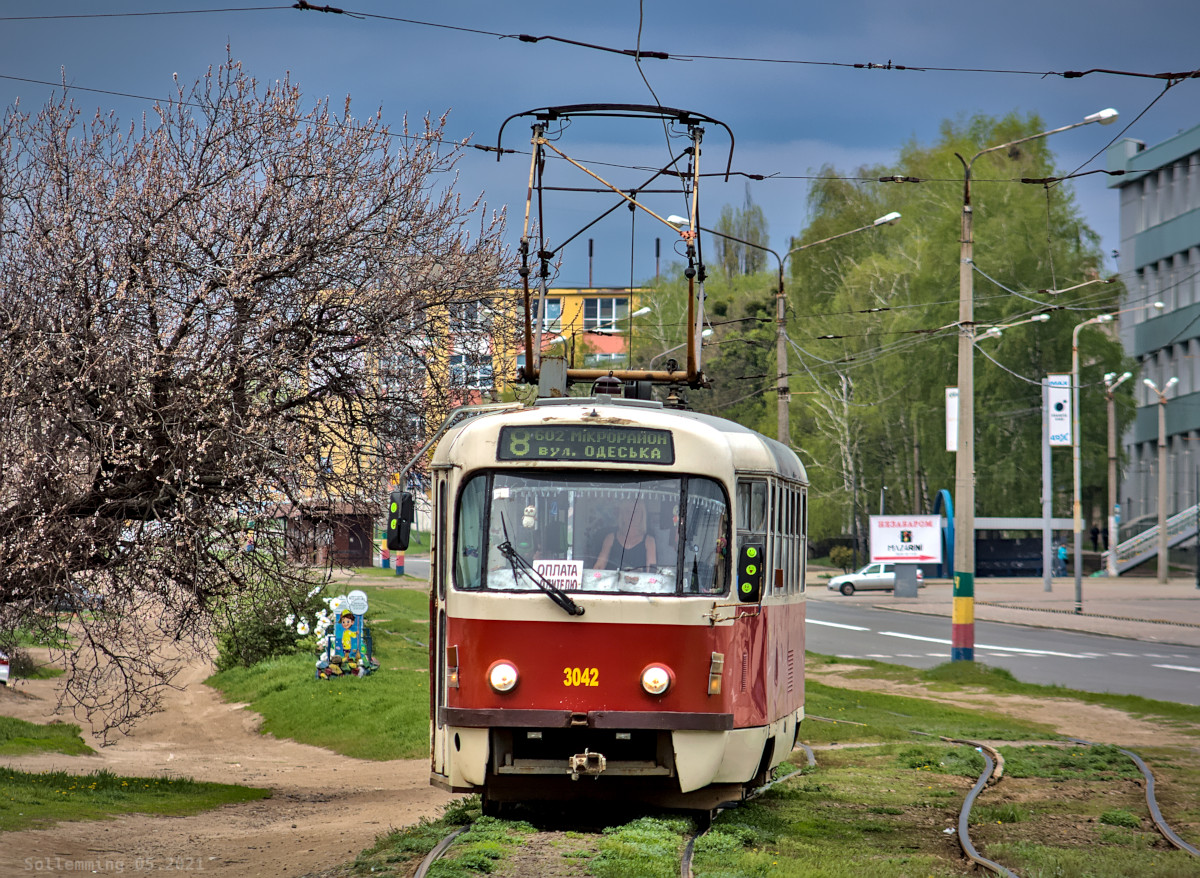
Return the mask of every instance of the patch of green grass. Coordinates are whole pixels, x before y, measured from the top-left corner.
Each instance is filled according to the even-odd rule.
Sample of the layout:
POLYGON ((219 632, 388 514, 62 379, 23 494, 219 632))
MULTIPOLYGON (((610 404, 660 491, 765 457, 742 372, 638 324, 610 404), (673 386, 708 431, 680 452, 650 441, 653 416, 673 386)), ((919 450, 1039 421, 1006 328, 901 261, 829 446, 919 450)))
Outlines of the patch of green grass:
POLYGON ((78 725, 54 722, 46 724, 36 724, 9 717, 0 716, 0 755, 10 756, 38 752, 59 752, 69 755, 86 755, 95 753, 82 739, 78 725))
POLYGON ((198 782, 188 779, 120 777, 103 770, 88 775, 76 775, 63 772, 28 773, 11 769, 0 769, 0 832, 48 825, 58 821, 108 818, 116 815, 136 812, 160 815, 181 815, 190 814, 232 803, 268 798, 271 790, 232 785, 198 782))
POLYGON ((1057 778, 1061 777, 1090 778, 1118 777, 1137 778, 1141 776, 1133 761, 1115 747, 1106 745, 1085 746, 1081 745, 1058 746, 1050 745, 1031 745, 1021 748, 1000 747, 1000 751, 1005 761, 1005 773, 1010 777, 1057 778))
POLYGON ((371 601, 367 621, 372 630, 375 656, 381 669, 364 678, 344 677, 321 681, 315 678, 316 655, 293 655, 268 660, 247 668, 233 668, 216 674, 207 681, 231 701, 245 702, 263 717, 262 732, 320 746, 351 757, 380 760, 417 757, 428 753, 428 625, 422 621, 427 614, 428 596, 424 590, 364 587, 371 601))
POLYGON ((810 680, 806 684, 806 713, 811 716, 803 722, 801 738, 811 744, 863 741, 913 741, 913 730, 929 734, 976 739, 1007 740, 1054 737, 1054 730, 1047 725, 1013 719, 996 712, 980 709, 965 709, 927 700, 840 688, 810 680), (811 715, 840 721, 835 724, 812 719, 811 715))
POLYGON ((1072 847, 1062 847, 1026 842, 996 843, 989 847, 987 856, 1002 863, 1018 874, 1024 876, 1085 876, 1089 878, 1177 878, 1198 875, 1194 858, 1182 851, 1148 850, 1144 842, 1134 842, 1128 833, 1108 832, 1108 838, 1126 837, 1122 842, 1072 847))
POLYGON ((691 821, 683 818, 655 817, 642 817, 622 826, 606 828, 599 844, 599 852, 589 863, 588 872, 600 878, 673 878, 679 874, 679 866, 685 835, 694 830, 691 821))
POLYGON ((950 691, 967 688, 995 693, 1075 700, 1123 711, 1135 716, 1170 721, 1175 729, 1185 734, 1200 736, 1200 707, 1130 695, 1088 692, 1060 686, 1023 683, 1005 669, 995 668, 976 662, 948 662, 930 669, 922 670, 864 659, 842 659, 824 654, 806 653, 806 667, 818 668, 823 666, 853 664, 857 669, 846 675, 851 678, 868 678, 931 684, 934 691, 950 691))
POLYGON ((719 814, 710 833, 697 842, 694 869, 696 876, 761 876, 767 878, 820 875, 824 878, 900 878, 906 876, 945 878, 962 874, 955 847, 946 843, 942 829, 953 824, 960 792, 969 786, 966 780, 898 766, 897 760, 904 747, 896 743, 877 746, 819 752, 817 768, 775 787, 750 804, 719 814), (953 800, 930 801, 931 793, 945 790, 953 800))
POLYGON ((1111 809, 1101 814, 1100 819, 1101 823, 1113 826, 1134 829, 1140 828, 1141 823, 1139 818, 1128 810, 1122 809, 1111 809))
POLYGON ((974 805, 970 814, 970 820, 972 824, 1010 824, 1023 822, 1029 819, 1030 813, 1027 809, 1016 803, 1006 802, 993 805, 974 805))
POLYGON ((351 874, 358 875, 374 873, 395 874, 411 874, 410 866, 420 861, 444 838, 456 828, 470 825, 482 817, 479 796, 470 796, 452 801, 445 806, 442 816, 436 819, 423 818, 415 824, 378 836, 373 845, 360 853, 354 862, 335 873, 339 875, 351 874))

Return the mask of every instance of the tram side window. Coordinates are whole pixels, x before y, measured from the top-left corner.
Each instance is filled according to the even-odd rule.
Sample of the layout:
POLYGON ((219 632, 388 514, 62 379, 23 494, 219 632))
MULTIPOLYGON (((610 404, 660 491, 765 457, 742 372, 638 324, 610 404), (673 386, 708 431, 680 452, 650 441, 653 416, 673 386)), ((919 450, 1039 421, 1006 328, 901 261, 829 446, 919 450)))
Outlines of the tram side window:
POLYGON ((687 484, 686 529, 684 544, 683 570, 684 592, 689 593, 714 594, 724 592, 727 586, 728 568, 729 517, 724 492, 718 483, 705 478, 690 477, 687 484))
POLYGON ((765 480, 749 479, 739 479, 737 486, 737 503, 739 542, 754 541, 766 547, 766 541, 768 502, 768 488, 765 480))
POLYGON ((469 481, 460 494, 457 517, 454 576, 457 587, 463 589, 478 589, 483 587, 483 570, 482 557, 484 548, 485 516, 487 509, 487 476, 477 476, 469 481))

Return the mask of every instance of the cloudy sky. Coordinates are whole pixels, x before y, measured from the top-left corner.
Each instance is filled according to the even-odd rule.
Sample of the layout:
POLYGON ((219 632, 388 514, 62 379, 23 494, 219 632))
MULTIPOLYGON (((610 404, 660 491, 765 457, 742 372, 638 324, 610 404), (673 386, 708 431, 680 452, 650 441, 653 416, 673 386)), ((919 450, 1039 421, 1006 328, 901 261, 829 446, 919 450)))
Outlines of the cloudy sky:
MULTIPOLYGON (((727 124, 736 138, 734 170, 774 177, 760 182, 706 180, 701 208, 711 224, 725 203, 741 204, 747 193, 765 209, 773 244, 782 245, 806 225, 806 177, 825 164, 849 173, 863 163, 889 164, 906 142, 932 143, 943 121, 978 113, 1037 112, 1047 128, 1062 126, 1108 106, 1121 111, 1117 125, 1089 125, 1053 138, 1061 172, 1076 170, 1118 135, 1155 144, 1200 123, 1200 78, 1164 89, 1164 80, 1099 73, 1065 80, 1058 72, 1101 68, 1147 74, 1200 69, 1200 5, 1193 0, 1151 0, 1140 7, 1085 0, 1012 0, 1000 5, 968 0, 841 0, 835 3, 612 0, 608 3, 342 0, 341 9, 364 17, 220 0, 40 0, 36 3, 0 0, 0 88, 6 105, 41 106, 64 75, 80 105, 114 110, 125 120, 140 116, 152 98, 170 95, 173 75, 190 82, 230 53, 261 81, 290 74, 309 98, 330 97, 338 108, 348 94, 359 116, 378 110, 397 128, 404 118, 449 112, 448 135, 491 145, 506 117, 534 108, 579 103, 654 103, 696 111, 727 124), (643 51, 668 52, 670 60, 635 58, 564 42, 633 50, 640 46, 643 51), (855 69, 852 64, 890 64, 916 69, 855 69), (521 34, 562 38, 530 43, 511 37, 521 34)), ((643 280, 654 273, 654 238, 662 237, 665 263, 672 245, 668 229, 620 209, 566 248, 558 285, 588 283, 587 238, 595 238, 593 284, 617 286, 643 280)), ((644 167, 663 164, 667 147, 661 125, 580 119, 573 123, 556 145, 581 160, 644 167)), ((482 193, 490 207, 509 206, 511 240, 519 238, 529 159, 470 150, 462 157, 458 185, 467 196, 482 193)), ((1075 192, 1108 251, 1117 248, 1117 196, 1099 174, 1078 180, 1075 192)), ((566 238, 613 203, 610 195, 548 199, 545 225, 552 240, 566 238)), ((712 125, 705 136, 704 170, 723 164, 730 141, 712 125)), ((625 187, 645 177, 645 172, 595 165, 596 171, 625 187)), ((505 146, 528 149, 528 124, 518 119, 505 132, 505 146)), ((589 185, 585 177, 555 165, 546 182, 567 186, 589 185)), ((653 205, 662 212, 681 213, 677 198, 653 205)), ((1102 155, 1083 170, 1104 167, 1102 155)))

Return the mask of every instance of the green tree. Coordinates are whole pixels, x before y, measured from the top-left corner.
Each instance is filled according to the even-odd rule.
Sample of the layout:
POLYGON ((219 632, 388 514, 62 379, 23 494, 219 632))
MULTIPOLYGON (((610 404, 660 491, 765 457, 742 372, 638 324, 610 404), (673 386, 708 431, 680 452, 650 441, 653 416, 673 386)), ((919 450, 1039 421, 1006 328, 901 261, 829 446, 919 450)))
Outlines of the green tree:
MULTIPOLYGON (((984 148, 1045 130, 1039 118, 1013 114, 1000 119, 981 117, 944 125, 938 142, 930 147, 911 143, 903 149, 896 167, 859 168, 852 177, 868 180, 898 175, 923 181, 916 186, 855 182, 828 168, 809 196, 812 222, 791 246, 866 224, 886 211, 899 210, 904 221, 886 232, 855 235, 793 258, 789 283, 789 327, 794 391, 814 391, 792 399, 792 434, 814 481, 811 530, 818 537, 846 530, 854 509, 864 519, 885 484, 892 511, 927 511, 938 488, 953 488, 954 457, 945 451, 944 387, 956 384, 959 250, 963 168, 956 154, 969 158, 984 148)), ((975 379, 977 510, 980 515, 1036 515, 1040 507, 1041 378, 1047 373, 1070 371, 1072 328, 1089 317, 1115 308, 1120 287, 1095 283, 1061 295, 1038 294, 1037 290, 1063 288, 1098 277, 1102 264, 1097 235, 1082 221, 1069 185, 1043 187, 1017 183, 1018 178, 1052 176, 1054 158, 1045 140, 1035 140, 1018 148, 982 158, 973 169, 976 325, 1002 325, 1047 312, 1049 322, 1017 327, 977 344, 975 379)), ((1085 510, 1103 502, 1106 419, 1101 374, 1122 368, 1123 353, 1115 336, 1090 328, 1080 336, 1085 510)), ((1069 456, 1056 458, 1056 514, 1066 514, 1070 493, 1069 456)))
POLYGON ((768 246, 769 238, 766 219, 761 207, 755 204, 747 186, 743 207, 735 208, 728 204, 723 207, 715 230, 722 234, 711 236, 722 272, 727 279, 739 274, 753 275, 767 267, 768 255, 764 248, 768 246))

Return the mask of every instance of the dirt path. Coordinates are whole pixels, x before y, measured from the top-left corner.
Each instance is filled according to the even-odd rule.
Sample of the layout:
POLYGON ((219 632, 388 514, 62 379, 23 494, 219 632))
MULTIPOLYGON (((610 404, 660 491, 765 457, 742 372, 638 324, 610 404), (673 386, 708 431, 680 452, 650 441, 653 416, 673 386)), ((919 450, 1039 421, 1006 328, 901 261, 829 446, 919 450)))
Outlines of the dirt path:
MULTIPOLYGON (((81 773, 104 768, 121 775, 146 776, 180 775, 202 780, 272 788, 272 799, 229 806, 190 817, 151 817, 136 815, 111 820, 62 823, 45 830, 13 832, 0 835, 0 875, 83 873, 88 874, 191 873, 242 878, 294 878, 350 860, 383 832, 438 813, 450 796, 428 786, 428 763, 425 759, 376 762, 346 758, 322 749, 257 734, 258 716, 237 705, 228 704, 202 683, 212 669, 196 665, 176 680, 183 687, 166 698, 166 709, 138 726, 133 734, 106 748, 89 739, 99 755, 79 757, 52 754, 0 758, 0 765, 29 771, 62 770, 81 773)), ((37 722, 49 722, 55 702, 54 681, 25 681, 14 689, 0 689, 0 714, 37 722)))

